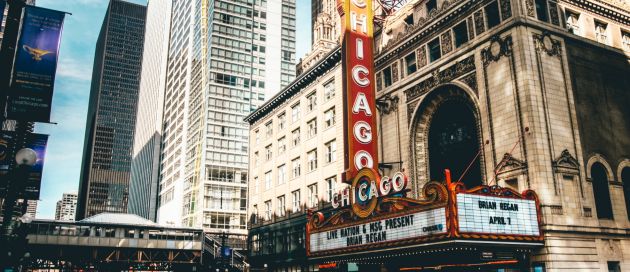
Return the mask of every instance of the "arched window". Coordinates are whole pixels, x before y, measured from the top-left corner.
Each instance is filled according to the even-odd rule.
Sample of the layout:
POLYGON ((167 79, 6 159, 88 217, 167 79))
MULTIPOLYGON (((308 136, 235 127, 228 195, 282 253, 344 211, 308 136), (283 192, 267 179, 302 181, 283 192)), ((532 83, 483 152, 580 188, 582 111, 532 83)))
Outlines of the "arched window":
POLYGON ((613 214, 610 194, 609 187, 608 177, 606 169, 601 163, 594 163, 591 168, 591 177, 596 208, 598 219, 613 219, 613 214))
POLYGON ((445 180, 443 175, 444 169, 450 169, 453 181, 456 181, 464 174, 461 180, 465 184, 467 188, 472 188, 481 184, 481 171, 479 158, 475 158, 480 149, 480 144, 475 114, 466 102, 458 99, 450 99, 443 102, 434 113, 430 123, 428 141, 429 154, 430 180, 439 181, 445 180), (464 171, 469 167, 468 172, 464 171))
POLYGON ((624 195, 628 217, 630 220, 630 167, 626 167, 622 170, 621 175, 621 180, 623 184, 624 194, 624 195))

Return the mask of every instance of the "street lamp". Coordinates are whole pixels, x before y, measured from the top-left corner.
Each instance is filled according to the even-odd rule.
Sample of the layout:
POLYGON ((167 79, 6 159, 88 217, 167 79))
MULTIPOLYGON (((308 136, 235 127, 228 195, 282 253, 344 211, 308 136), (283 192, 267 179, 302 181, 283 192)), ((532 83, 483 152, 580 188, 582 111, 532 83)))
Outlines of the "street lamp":
POLYGON ((37 160, 37 154, 33 149, 29 148, 21 148, 17 153, 15 157, 16 162, 18 166, 27 166, 29 167, 34 166, 37 160))

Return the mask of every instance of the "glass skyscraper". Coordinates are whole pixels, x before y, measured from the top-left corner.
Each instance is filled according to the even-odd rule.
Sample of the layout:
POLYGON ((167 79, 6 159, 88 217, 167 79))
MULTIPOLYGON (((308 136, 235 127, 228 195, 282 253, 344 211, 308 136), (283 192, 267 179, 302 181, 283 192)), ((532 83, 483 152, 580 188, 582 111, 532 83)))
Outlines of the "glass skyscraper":
POLYGON ((202 227, 207 231, 226 231, 237 234, 246 234, 246 211, 248 147, 248 124, 242 120, 266 99, 290 83, 295 77, 295 0, 175 0, 172 7, 170 35, 161 125, 161 152, 152 159, 159 161, 158 223, 171 225, 202 227))
POLYGON ((146 7, 119 0, 111 0, 97 41, 88 110, 77 212, 77 220, 104 212, 127 212, 127 206, 134 131, 136 116, 145 24, 146 7))

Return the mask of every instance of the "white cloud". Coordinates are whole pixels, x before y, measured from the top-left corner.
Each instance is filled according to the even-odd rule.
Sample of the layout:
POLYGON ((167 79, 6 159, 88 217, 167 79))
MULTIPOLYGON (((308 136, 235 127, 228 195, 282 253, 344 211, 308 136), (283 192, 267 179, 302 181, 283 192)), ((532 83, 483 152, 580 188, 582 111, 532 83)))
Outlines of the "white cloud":
POLYGON ((92 65, 91 61, 80 61, 74 58, 70 57, 65 57, 60 59, 57 69, 57 76, 67 77, 67 78, 84 81, 90 81, 92 76, 92 65))

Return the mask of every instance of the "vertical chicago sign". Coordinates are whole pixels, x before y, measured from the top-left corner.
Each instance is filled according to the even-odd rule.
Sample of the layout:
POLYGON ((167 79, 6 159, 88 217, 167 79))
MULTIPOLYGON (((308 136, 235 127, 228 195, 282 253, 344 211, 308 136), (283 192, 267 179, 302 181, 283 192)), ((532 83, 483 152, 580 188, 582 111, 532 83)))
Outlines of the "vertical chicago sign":
POLYGON ((345 151, 344 162, 345 170, 342 180, 349 182, 356 177, 360 169, 369 168, 377 175, 378 159, 374 81, 373 54, 373 12, 371 0, 338 0, 337 4, 344 30, 343 41, 343 54, 344 94, 344 121, 345 151))

